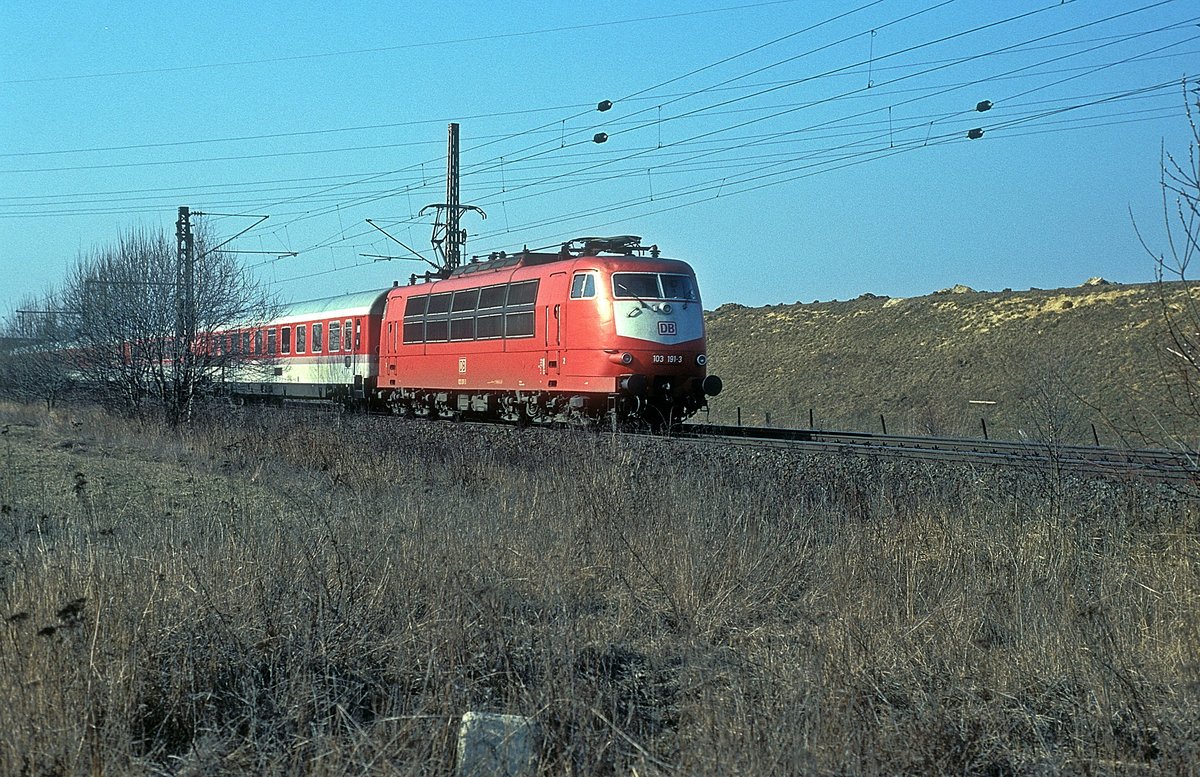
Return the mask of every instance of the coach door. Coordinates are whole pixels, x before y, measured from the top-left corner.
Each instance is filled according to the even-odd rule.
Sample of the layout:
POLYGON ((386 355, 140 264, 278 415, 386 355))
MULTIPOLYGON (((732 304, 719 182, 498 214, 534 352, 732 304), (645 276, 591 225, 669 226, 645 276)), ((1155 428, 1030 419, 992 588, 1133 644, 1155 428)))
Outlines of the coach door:
POLYGON ((542 298, 545 302, 542 309, 545 352, 545 371, 551 380, 551 387, 555 386, 562 369, 561 358, 563 354, 563 340, 565 307, 563 303, 566 298, 568 275, 564 272, 550 274, 542 298))

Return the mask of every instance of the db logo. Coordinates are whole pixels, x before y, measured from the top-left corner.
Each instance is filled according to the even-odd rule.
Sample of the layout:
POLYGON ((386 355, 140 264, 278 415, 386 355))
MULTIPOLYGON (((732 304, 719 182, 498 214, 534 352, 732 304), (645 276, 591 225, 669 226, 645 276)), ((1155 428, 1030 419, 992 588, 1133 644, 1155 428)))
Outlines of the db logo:
POLYGON ((467 372, 467 358, 460 358, 458 364, 458 370, 461 375, 467 372))
POLYGON ((672 336, 677 335, 676 324, 674 321, 660 321, 658 324, 658 334, 672 336))

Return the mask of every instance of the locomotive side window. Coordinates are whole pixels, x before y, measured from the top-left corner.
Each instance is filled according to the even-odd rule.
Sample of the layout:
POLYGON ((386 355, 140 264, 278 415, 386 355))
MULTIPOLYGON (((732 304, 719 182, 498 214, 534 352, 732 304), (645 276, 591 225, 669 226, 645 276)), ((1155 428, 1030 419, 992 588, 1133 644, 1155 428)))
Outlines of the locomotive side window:
POLYGON ((451 309, 450 339, 458 341, 475 339, 475 314, 479 296, 479 289, 455 291, 451 309))
POLYGON ((537 279, 510 285, 507 302, 509 308, 522 305, 533 305, 536 299, 539 282, 537 279))
POLYGON ((504 333, 504 315, 497 313, 489 315, 480 315, 476 320, 476 339, 493 339, 503 337, 504 333))
POLYGON ((448 340, 448 331, 449 323, 447 319, 443 317, 438 317, 440 318, 427 320, 426 325, 426 342, 444 342, 448 340))
POLYGON ((340 350, 341 325, 339 321, 332 321, 328 323, 329 346, 330 352, 336 352, 340 350))
POLYGON ((500 285, 483 288, 480 292, 478 308, 482 311, 496 308, 500 308, 504 306, 506 297, 507 286, 500 285))
POLYGON ((414 296, 406 299, 403 334, 404 344, 492 339, 507 337, 531 337, 534 333, 534 307, 539 281, 534 280, 508 285, 500 285, 428 295, 414 296))
POLYGON ((444 342, 449 340, 449 316, 452 294, 448 293, 429 295, 426 317, 426 325, 425 338, 427 342, 444 342))
POLYGON ((322 323, 312 323, 312 353, 318 353, 323 350, 322 323))
POLYGON ((535 330, 535 322, 533 306, 536 299, 539 281, 533 280, 510 285, 505 313, 505 336, 509 338, 520 337, 533 337, 535 330))
POLYGON ((352 323, 350 319, 346 319, 343 324, 343 335, 342 350, 347 351, 351 351, 352 333, 352 323))
POLYGON ((596 294, 595 287, 595 273, 578 273, 573 278, 570 294, 570 298, 575 299, 587 299, 594 298, 596 294))
POLYGON ((450 293, 433 294, 428 297, 428 307, 426 313, 430 316, 448 313, 450 309, 451 297, 450 293))
POLYGON ((504 336, 504 319, 502 309, 505 303, 508 287, 504 285, 484 287, 479 292, 478 313, 475 323, 474 339, 496 339, 504 336))
POLYGON ((306 351, 307 339, 306 325, 296 325, 296 353, 303 353, 306 351))
POLYGON ((406 301, 402 340, 405 344, 425 342, 425 326, 424 317, 429 296, 427 295, 409 297, 406 301))
POLYGON ((282 327, 280 337, 281 341, 280 345, 282 354, 287 354, 291 353, 291 327, 282 327))
POLYGON ((452 307, 451 309, 453 313, 468 312, 474 313, 479 297, 479 289, 471 289, 459 291, 454 293, 452 307))

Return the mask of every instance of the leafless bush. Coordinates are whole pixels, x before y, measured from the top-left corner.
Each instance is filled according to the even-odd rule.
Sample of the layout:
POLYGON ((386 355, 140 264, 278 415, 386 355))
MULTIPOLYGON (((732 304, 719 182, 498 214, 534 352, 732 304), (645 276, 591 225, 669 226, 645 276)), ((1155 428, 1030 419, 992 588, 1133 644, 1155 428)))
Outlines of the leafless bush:
POLYGON ((267 368, 269 356, 248 354, 248 349, 224 347, 226 339, 208 340, 208 334, 257 325, 274 315, 276 306, 266 291, 202 230, 196 244, 191 297, 181 293, 180 259, 176 245, 164 232, 133 228, 113 242, 80 256, 58 290, 50 292, 14 318, 9 327, 22 331, 28 344, 10 354, 5 382, 18 397, 33 394, 53 396, 64 375, 86 387, 89 397, 134 414, 148 408, 160 409, 173 424, 190 418, 196 399, 222 371, 235 366, 267 368))
POLYGON ((1168 342, 1163 366, 1170 410, 1187 420, 1182 431, 1170 424, 1168 429, 1186 449, 1194 450, 1198 447, 1192 427, 1200 415, 1200 303, 1190 271, 1200 245, 1200 130, 1196 125, 1193 109, 1200 109, 1200 88, 1192 84, 1190 92, 1184 80, 1184 108, 1191 134, 1185 155, 1177 155, 1163 147, 1160 182, 1165 250, 1155 249, 1139 230, 1138 235, 1142 245, 1155 262, 1162 321, 1168 342))

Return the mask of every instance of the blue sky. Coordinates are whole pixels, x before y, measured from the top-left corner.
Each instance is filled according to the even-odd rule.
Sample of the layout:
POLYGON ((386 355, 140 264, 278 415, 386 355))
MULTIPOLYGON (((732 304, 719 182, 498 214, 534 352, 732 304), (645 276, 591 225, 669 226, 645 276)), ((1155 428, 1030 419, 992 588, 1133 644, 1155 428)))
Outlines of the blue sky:
MULTIPOLYGON (((1193 1, 923 0, 636 2, 598 0, 586 3, 406 3, 216 2, 188 5, 127 2, 3 3, 0 15, 0 312, 60 279, 73 258, 135 226, 172 229, 178 205, 211 213, 271 216, 232 245, 244 251, 297 252, 293 258, 247 253, 241 259, 288 301, 385 286, 424 268, 414 261, 375 262, 361 255, 404 252, 365 222, 368 218, 426 254, 431 225, 416 215, 423 205, 444 200, 446 123, 462 124, 462 201, 482 206, 488 219, 467 215, 468 254, 546 246, 583 234, 637 234, 696 267, 707 306, 845 299, 864 293, 915 296, 959 283, 982 289, 1072 286, 1094 275, 1128 283, 1151 280, 1154 266, 1136 240, 1132 219, 1155 243, 1161 240, 1160 152, 1185 152, 1189 136, 1180 81, 1200 62, 1200 7, 1193 1)), ((215 234, 231 237, 254 219, 225 215, 209 219, 215 234)))

